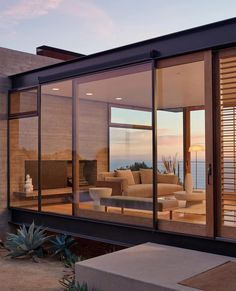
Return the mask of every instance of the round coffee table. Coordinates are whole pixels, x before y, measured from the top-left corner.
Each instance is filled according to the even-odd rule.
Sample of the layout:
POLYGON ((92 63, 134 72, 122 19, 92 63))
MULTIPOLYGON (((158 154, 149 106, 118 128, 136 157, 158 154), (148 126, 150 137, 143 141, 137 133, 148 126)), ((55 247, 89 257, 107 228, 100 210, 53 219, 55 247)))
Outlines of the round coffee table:
POLYGON ((175 198, 179 201, 186 201, 186 207, 188 207, 192 205, 202 203, 206 198, 206 196, 205 191, 194 191, 190 194, 185 191, 176 191, 175 193, 174 191, 175 198))
POLYGON ((100 199, 106 197, 110 197, 112 193, 112 188, 102 187, 95 187, 93 188, 89 188, 89 194, 91 198, 92 198, 94 202, 93 203, 93 208, 96 210, 104 210, 105 208, 105 207, 100 205, 100 199))

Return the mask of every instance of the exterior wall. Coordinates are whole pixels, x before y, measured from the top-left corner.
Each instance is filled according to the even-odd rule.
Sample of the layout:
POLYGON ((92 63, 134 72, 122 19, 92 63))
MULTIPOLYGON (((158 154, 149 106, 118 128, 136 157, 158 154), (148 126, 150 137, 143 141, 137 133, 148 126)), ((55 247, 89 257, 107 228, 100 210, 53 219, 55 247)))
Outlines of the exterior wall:
POLYGON ((11 83, 7 76, 34 69, 56 63, 61 61, 57 60, 35 55, 12 50, 3 48, 0 48, 0 238, 2 238, 8 229, 8 219, 9 214, 7 208, 7 109, 8 91, 11 87, 11 83))

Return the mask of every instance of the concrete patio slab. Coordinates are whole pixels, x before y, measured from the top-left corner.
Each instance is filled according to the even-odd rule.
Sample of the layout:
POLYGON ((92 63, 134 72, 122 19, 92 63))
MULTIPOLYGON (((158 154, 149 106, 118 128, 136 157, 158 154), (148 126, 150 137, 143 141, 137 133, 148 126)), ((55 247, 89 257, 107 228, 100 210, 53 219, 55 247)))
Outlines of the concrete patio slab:
POLYGON ((207 253, 179 248, 150 243, 140 245, 84 261, 76 264, 76 279, 80 282, 87 282, 89 289, 95 291, 118 291, 122 290, 137 291, 178 290, 198 290, 196 289, 183 286, 178 283, 185 279, 193 276, 205 271, 213 268, 228 261, 236 261, 236 258, 234 258, 207 253))

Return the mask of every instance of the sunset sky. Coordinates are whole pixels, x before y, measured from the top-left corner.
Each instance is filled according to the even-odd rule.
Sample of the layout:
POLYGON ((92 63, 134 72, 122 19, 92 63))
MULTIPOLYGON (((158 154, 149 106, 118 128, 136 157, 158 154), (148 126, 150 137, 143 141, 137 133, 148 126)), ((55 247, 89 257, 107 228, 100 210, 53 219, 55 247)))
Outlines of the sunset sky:
POLYGON ((129 0, 110 1, 105 0, 9 0, 0 0, 0 31, 1 35, 0 46, 24 51, 34 53, 37 46, 44 45, 48 45, 86 54, 97 52, 158 36, 194 27, 213 22, 233 17, 235 16, 236 6, 236 1, 232 0, 223 1, 219 0, 149 0, 145 1, 129 0))
MULTIPOLYGON (((163 35, 233 17, 235 16, 236 6, 236 0, 218 0, 150 0, 146 1, 128 0, 111 1, 105 0, 6 0, 0 0, 0 46, 28 52, 35 53, 36 46, 48 45, 81 53, 89 54, 163 35)), ((158 153, 160 158, 163 154, 173 155, 177 152, 180 159, 182 159, 182 118, 175 113, 171 117, 166 113, 160 113, 158 119, 159 138, 158 143, 158 153)), ((151 135, 140 131, 130 134, 118 133, 114 135, 113 151, 114 157, 125 156, 125 154, 139 155, 141 160, 150 155, 151 135), (130 149, 124 143, 120 143, 122 139, 127 141, 129 136, 130 142, 130 149)), ((204 143, 204 120, 200 113, 192 124, 193 136, 191 143, 204 143)), ((199 157, 204 160, 204 153, 200 153, 199 157)))

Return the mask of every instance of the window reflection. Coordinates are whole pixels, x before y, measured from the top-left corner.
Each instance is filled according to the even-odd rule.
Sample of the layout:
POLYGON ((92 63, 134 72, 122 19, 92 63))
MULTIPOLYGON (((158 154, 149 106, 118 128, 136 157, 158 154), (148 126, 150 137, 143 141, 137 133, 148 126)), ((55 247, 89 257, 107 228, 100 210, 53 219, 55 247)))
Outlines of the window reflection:
POLYGON ((151 109, 152 103, 151 96, 151 73, 149 64, 145 64, 79 78, 77 79, 76 94, 77 109, 76 122, 76 134, 78 138, 76 151, 76 165, 77 169, 76 178, 76 215, 102 220, 139 225, 152 226, 152 142, 151 109), (145 175, 150 177, 148 183, 142 183, 140 169, 147 166, 150 171, 145 175), (97 177, 94 182, 95 172, 97 177))
MULTIPOLYGON (((206 224, 206 215, 205 170, 205 164, 204 160, 205 154, 205 112, 204 107, 205 101, 204 87, 204 61, 195 61, 197 62, 185 63, 171 66, 168 64, 165 68, 164 61, 157 70, 157 134, 158 176, 158 186, 157 193, 160 204, 169 204, 167 211, 159 211, 158 217, 161 221, 176 222, 185 222, 197 224, 206 224), (196 152, 197 145, 202 144, 202 152, 196 152), (165 188, 167 195, 163 195, 162 189, 165 188), (170 209, 172 213, 171 218, 168 212, 170 209), (166 181, 162 181, 164 175, 166 181)), ((160 228, 166 229, 170 229, 168 225, 160 223, 160 228)))

